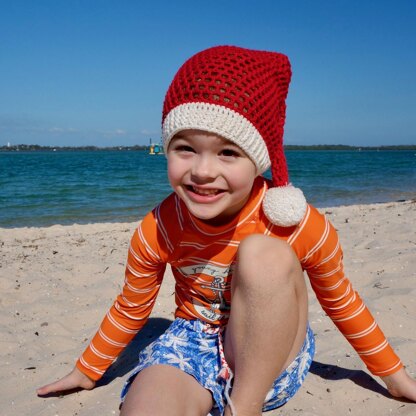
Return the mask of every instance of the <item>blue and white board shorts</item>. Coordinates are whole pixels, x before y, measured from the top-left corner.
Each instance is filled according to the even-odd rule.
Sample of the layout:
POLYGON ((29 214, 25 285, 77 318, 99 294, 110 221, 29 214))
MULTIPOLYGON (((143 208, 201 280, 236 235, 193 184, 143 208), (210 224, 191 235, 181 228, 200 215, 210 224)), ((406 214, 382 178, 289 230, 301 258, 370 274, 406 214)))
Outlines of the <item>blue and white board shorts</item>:
MULTIPOLYGON (((221 330, 214 330, 217 328, 198 320, 187 320, 178 317, 163 334, 139 353, 138 364, 134 369, 123 387, 120 400, 124 401, 127 392, 136 375, 142 370, 153 365, 163 364, 175 367, 194 377, 199 384, 211 392, 214 400, 214 406, 221 415, 227 403, 230 385, 224 377, 224 365, 228 367, 224 360, 221 330)), ((279 376, 268 393, 264 402, 263 411, 272 410, 285 404, 297 392, 306 376, 311 365, 315 350, 314 334, 308 324, 304 343, 299 353, 293 362, 279 376)))

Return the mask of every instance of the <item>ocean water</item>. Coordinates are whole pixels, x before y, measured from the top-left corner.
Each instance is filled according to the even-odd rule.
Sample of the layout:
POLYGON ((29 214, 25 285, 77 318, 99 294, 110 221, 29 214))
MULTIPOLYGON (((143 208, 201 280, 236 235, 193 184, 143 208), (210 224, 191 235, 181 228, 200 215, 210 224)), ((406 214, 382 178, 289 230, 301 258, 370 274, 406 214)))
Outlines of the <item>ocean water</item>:
MULTIPOLYGON (((166 173, 166 160, 164 156, 152 156, 143 151, 120 151, 17 152, 0 154, 0 227, 48 226, 58 224, 137 221, 171 192, 166 173)), ((318 207, 373 203, 412 199, 416 199, 416 151, 301 151, 293 150, 286 152, 291 182, 303 190, 308 201, 318 207)))

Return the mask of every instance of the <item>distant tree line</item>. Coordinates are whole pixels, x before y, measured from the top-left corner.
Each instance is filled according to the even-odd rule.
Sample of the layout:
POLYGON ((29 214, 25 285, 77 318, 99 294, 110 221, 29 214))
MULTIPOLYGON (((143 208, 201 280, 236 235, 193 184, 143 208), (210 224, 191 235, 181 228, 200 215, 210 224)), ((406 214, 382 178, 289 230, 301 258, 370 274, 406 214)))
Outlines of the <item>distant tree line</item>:
POLYGON ((27 151, 25 152, 48 151, 52 152, 57 151, 115 151, 124 150, 141 151, 145 150, 149 147, 143 145, 125 146, 103 147, 91 146, 48 146, 21 144, 16 145, 4 146, 0 146, 0 151, 4 152, 27 151))
POLYGON ((285 150, 364 150, 362 151, 369 150, 416 150, 416 145, 398 145, 376 146, 359 146, 337 145, 285 145, 285 150))
MULTIPOLYGON (((52 151, 50 152, 59 151, 122 151, 126 150, 135 151, 143 151, 148 149, 148 146, 143 145, 125 146, 102 147, 92 146, 48 146, 21 144, 18 145, 0 146, 0 152, 9 152, 24 151, 28 152, 45 151, 52 151)), ((416 150, 416 145, 401 145, 379 146, 359 146, 337 145, 286 145, 284 149, 289 151, 294 150, 344 150, 348 151, 355 150, 361 151, 372 150, 416 150)))

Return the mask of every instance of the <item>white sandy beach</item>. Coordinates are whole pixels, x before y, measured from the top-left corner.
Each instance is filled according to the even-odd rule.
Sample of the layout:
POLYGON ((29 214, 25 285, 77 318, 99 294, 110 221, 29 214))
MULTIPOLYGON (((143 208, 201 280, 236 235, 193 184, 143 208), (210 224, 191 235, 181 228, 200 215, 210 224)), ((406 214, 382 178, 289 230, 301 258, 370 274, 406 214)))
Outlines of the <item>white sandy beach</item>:
MULTIPOLYGON (((122 285, 126 255, 130 237, 137 224, 101 224, 62 226, 58 225, 46 228, 0 229, 0 287, 1 291, 0 348, 0 416, 21 416, 118 415, 119 392, 131 366, 130 352, 145 345, 162 332, 173 318, 174 304, 174 286, 171 274, 167 273, 156 307, 147 326, 108 373, 100 385, 92 391, 82 391, 59 397, 38 398, 35 394, 36 388, 63 376, 69 371, 95 331, 122 285)), ((368 305, 385 333, 412 375, 416 377, 416 201, 344 207, 323 209, 339 231, 344 252, 346 273, 368 305)), ((416 415, 416 405, 391 399, 379 382, 371 377, 356 354, 322 311, 314 296, 310 293, 310 320, 317 339, 317 351, 312 369, 299 393, 286 406, 266 414, 270 416, 285 415, 319 416, 342 415, 416 415)))

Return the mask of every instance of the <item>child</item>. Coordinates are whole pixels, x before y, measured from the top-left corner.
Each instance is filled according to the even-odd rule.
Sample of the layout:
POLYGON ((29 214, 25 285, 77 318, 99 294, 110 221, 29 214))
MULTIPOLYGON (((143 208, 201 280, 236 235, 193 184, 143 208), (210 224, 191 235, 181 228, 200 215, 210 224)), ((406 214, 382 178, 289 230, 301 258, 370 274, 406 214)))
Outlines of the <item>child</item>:
POLYGON ((307 318, 307 292, 303 274, 305 270, 321 305, 373 374, 381 377, 392 395, 416 401, 416 381, 410 378, 368 310, 343 273, 342 253, 336 232, 326 218, 306 202, 302 192, 290 184, 283 149, 283 134, 287 94, 292 71, 287 57, 278 53, 252 50, 229 46, 206 49, 192 57, 180 68, 166 94, 163 111, 163 139, 168 162, 168 176, 174 192, 143 219, 133 236, 129 250, 124 288, 103 321, 99 330, 71 373, 60 380, 38 390, 39 395, 80 387, 90 389, 147 321, 158 293, 167 263, 171 265, 176 284, 175 293, 176 309, 174 322, 162 336, 139 353, 137 365, 122 391, 122 415, 207 415, 215 407, 221 414, 242 416, 255 415, 282 405, 296 393, 306 376, 314 355, 314 337, 307 318), (260 175, 271 166, 272 180, 268 181, 260 175))

